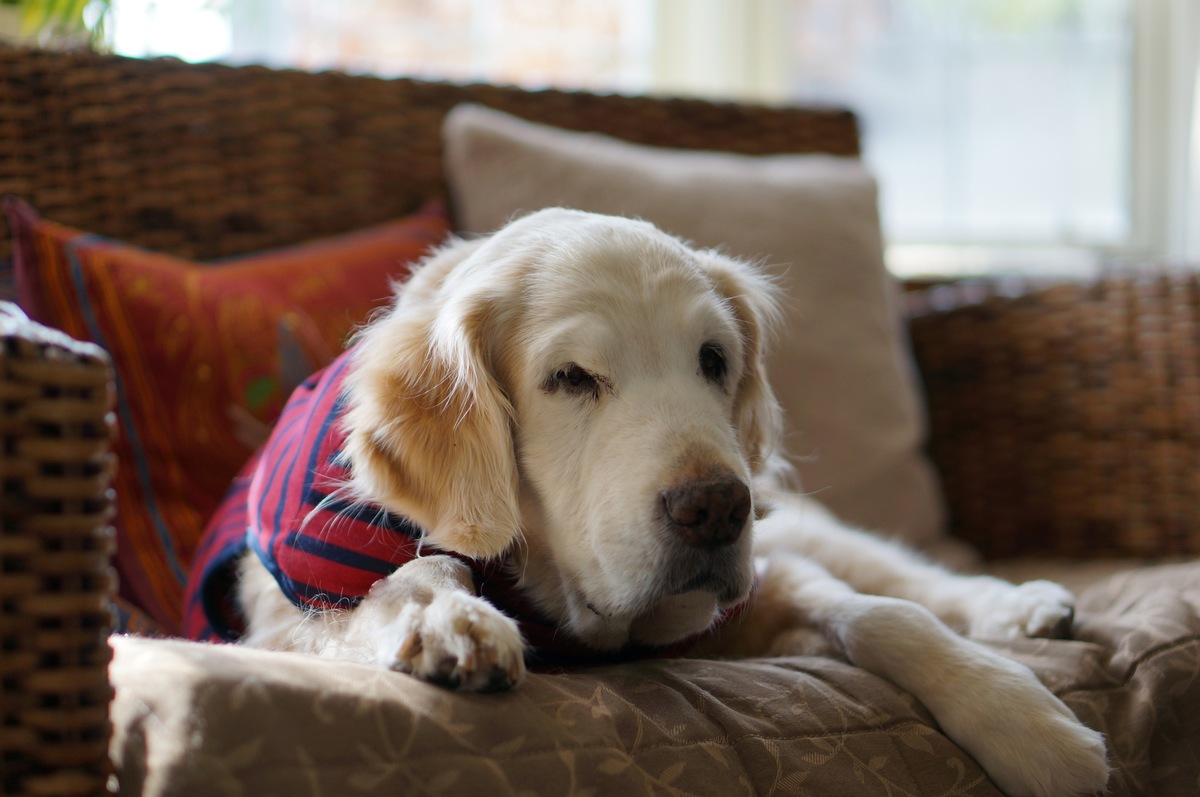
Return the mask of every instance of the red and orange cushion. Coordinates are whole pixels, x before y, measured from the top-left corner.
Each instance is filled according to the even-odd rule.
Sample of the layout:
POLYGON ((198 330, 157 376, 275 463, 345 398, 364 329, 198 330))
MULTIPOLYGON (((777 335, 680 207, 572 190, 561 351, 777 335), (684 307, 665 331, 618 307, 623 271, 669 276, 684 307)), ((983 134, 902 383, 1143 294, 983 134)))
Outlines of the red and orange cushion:
POLYGON ((433 202, 412 216, 345 235, 211 264, 198 264, 95 236, 43 219, 25 203, 10 199, 5 204, 15 241, 17 292, 25 311, 40 322, 102 345, 111 352, 117 377, 117 563, 122 596, 168 630, 179 629, 187 570, 205 525, 232 480, 277 417, 293 386, 338 355, 349 332, 390 299, 392 280, 404 278, 413 262, 446 237, 450 226, 443 202, 433 202))

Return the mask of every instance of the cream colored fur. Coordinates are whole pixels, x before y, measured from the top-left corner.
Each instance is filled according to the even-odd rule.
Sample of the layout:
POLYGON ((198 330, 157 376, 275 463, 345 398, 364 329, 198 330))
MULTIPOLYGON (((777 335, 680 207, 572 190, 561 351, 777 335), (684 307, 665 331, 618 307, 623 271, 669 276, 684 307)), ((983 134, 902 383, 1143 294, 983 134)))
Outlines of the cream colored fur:
POLYGON ((762 351, 775 314, 771 284, 752 267, 712 251, 697 250, 643 222, 557 209, 532 213, 481 241, 453 243, 431 257, 398 292, 397 303, 359 336, 349 385, 348 444, 354 496, 415 520, 427 533, 426 554, 378 582, 356 610, 305 614, 288 602, 265 569, 252 558, 243 561, 239 598, 250 623, 246 644, 312 652, 372 662, 466 689, 487 690, 515 685, 524 677, 523 646, 516 623, 474 593, 468 568, 437 550, 506 558, 534 603, 568 633, 602 651, 630 643, 669 644, 707 629, 721 611, 747 600, 755 583, 755 560, 763 576, 745 613, 703 642, 703 652, 728 656, 830 652, 893 681, 926 704, 944 730, 979 761, 1002 790, 1015 795, 1091 794, 1103 788, 1108 774, 1103 737, 1082 725, 1026 668, 961 635, 996 638, 1052 635, 1070 624, 1073 596, 1048 581, 1022 584, 945 572, 898 545, 846 527, 810 499, 785 489, 775 445, 781 417, 764 371, 762 351), (709 479, 750 484, 754 511, 743 534, 720 546, 685 545, 664 517, 664 497, 673 488, 709 479))

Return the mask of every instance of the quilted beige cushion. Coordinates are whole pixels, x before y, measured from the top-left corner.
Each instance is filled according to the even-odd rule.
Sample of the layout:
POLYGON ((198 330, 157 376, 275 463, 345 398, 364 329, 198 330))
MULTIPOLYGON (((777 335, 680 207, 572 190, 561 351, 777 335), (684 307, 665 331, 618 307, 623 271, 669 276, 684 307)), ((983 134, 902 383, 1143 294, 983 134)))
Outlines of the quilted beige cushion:
MULTIPOLYGON (((429 794, 632 795, 671 793, 705 795, 791 794, 836 795, 956 794, 995 797, 999 794, 977 765, 938 730, 924 708, 891 684, 838 660, 804 657, 739 661, 663 660, 563 674, 537 674, 512 694, 459 695, 372 667, 297 655, 178 641, 115 637, 113 756, 124 795, 429 794)), ((1109 795, 1194 794, 1200 779, 1200 563, 1136 571, 1107 579, 1081 593, 1076 641, 1019 640, 997 647, 1032 667, 1085 723, 1107 735, 1114 770, 1109 795)))
POLYGON ((114 640, 117 736, 114 749, 124 794, 146 797, 293 794, 370 795, 618 795, 697 794, 719 796, 790 793, 866 795, 955 793, 1001 797, 975 763, 933 728, 926 710, 890 684, 834 660, 794 659, 735 663, 688 660, 650 662, 568 675, 533 675, 518 691, 497 695, 462 695, 368 666, 287 654, 175 641, 122 638, 114 640))
POLYGON ((764 262, 782 285, 786 323, 773 347, 770 365, 773 384, 786 412, 789 433, 785 443, 803 486, 847 521, 924 544, 939 536, 942 525, 941 500, 933 472, 923 455, 924 412, 908 350, 893 303, 894 284, 883 265, 875 182, 858 160, 823 156, 756 157, 648 148, 593 134, 571 132, 529 123, 489 109, 471 105, 455 108, 444 127, 446 166, 460 229, 473 233, 489 232, 520 213, 557 205, 642 218, 703 247, 719 247, 735 255, 764 262))

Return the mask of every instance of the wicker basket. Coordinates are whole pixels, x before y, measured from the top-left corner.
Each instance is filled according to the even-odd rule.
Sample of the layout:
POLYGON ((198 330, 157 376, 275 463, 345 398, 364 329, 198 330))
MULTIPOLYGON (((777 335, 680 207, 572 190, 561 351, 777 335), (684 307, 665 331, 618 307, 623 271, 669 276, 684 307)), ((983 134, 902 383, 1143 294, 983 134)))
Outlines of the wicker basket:
POLYGON ((0 303, 0 429, 4 454, 0 464, 0 625, 2 718, 0 722, 0 777, 5 795, 93 795, 104 791, 107 778, 108 706, 111 695, 107 674, 114 579, 107 561, 112 549, 110 480, 113 463, 110 452, 112 375, 108 355, 95 345, 79 343, 29 321, 13 305, 0 303))

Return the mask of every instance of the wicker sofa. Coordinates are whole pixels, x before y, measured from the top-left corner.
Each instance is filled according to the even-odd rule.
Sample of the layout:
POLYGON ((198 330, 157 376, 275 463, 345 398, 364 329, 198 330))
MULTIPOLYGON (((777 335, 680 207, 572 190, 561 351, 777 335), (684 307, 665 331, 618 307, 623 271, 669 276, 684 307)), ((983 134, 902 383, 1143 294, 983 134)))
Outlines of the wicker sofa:
MULTIPOLYGON (((347 793, 422 789, 463 793, 631 793, 998 794, 995 788, 904 693, 841 662, 802 658, 745 662, 658 661, 561 674, 540 674, 503 704, 441 692, 399 676, 226 646, 108 634, 112 627, 112 368, 107 352, 29 321, 10 308, 0 315, 0 395, 4 458, 0 465, 0 637, 3 708, 0 741, 3 794, 179 794, 305 791, 347 793)), ((994 643, 1030 666, 1089 724, 1108 734, 1114 767, 1111 794, 1190 794, 1200 787, 1200 563, 1200 402, 1200 279, 1188 272, 1139 272, 1084 283, 1022 284, 997 279, 906 286, 907 324, 928 410, 929 453, 940 478, 952 537, 971 545, 1003 572, 1056 573, 1081 591, 1074 640, 994 643)), ((3 49, 0 64, 0 194, 22 196, 55 221, 181 257, 220 258, 350 230, 410 212, 443 189, 440 128, 448 109, 468 100, 559 128, 599 132, 648 145, 760 154, 820 152, 854 157, 859 143, 854 115, 837 109, 774 108, 446 84, 3 49)), ((0 258, 10 257, 11 235, 0 229, 0 258)))

